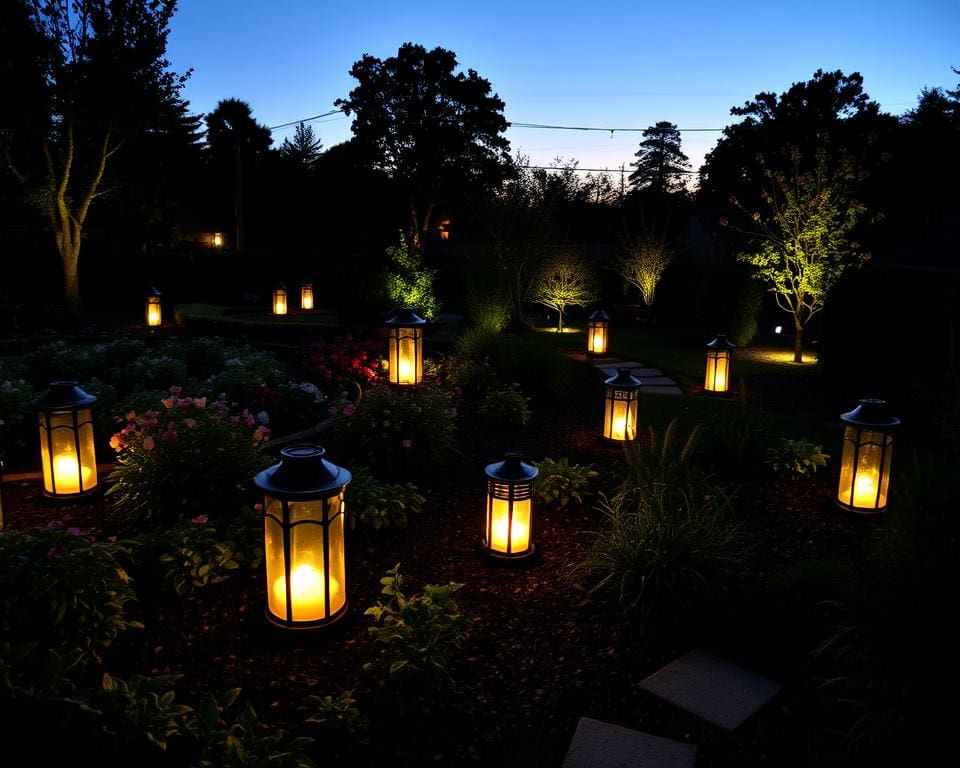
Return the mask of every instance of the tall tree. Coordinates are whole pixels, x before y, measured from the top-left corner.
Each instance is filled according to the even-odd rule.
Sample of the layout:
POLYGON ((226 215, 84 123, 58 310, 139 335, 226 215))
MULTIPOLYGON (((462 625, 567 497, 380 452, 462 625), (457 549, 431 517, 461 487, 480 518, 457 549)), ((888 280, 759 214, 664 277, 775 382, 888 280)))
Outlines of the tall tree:
POLYGON ((130 139, 151 130, 184 107, 179 94, 187 76, 171 72, 165 56, 169 26, 177 0, 26 0, 3 3, 2 36, 4 54, 0 59, 0 82, 4 87, 5 108, 0 119, 0 158, 8 171, 24 186, 29 197, 49 219, 62 266, 65 303, 72 309, 80 310, 79 263, 83 229, 92 204, 111 190, 108 174, 110 161, 130 139))
POLYGON ((243 191, 244 168, 248 169, 266 155, 273 140, 269 128, 253 119, 251 106, 245 101, 234 98, 219 100, 215 109, 206 116, 207 131, 206 139, 210 160, 214 170, 214 175, 221 180, 228 177, 232 178, 233 207, 237 252, 245 251, 245 237, 243 191))
POLYGON ((396 55, 383 60, 366 54, 352 66, 350 73, 359 82, 346 99, 338 99, 335 104, 354 117, 352 132, 374 166, 379 167, 407 185, 411 245, 418 250, 437 220, 451 216, 452 209, 474 189, 495 185, 503 179, 507 169, 509 143, 503 135, 507 126, 503 113, 504 103, 492 90, 489 82, 474 71, 455 73, 458 63, 454 52, 438 47, 428 52, 422 45, 404 43, 396 55))
POLYGON ((320 156, 323 144, 315 135, 312 127, 301 121, 296 127, 292 138, 285 138, 279 149, 280 156, 290 161, 297 167, 306 171, 313 170, 320 156))
POLYGON ((681 150, 681 135, 676 125, 666 121, 661 121, 643 131, 643 139, 636 154, 637 160, 631 164, 635 169, 628 177, 629 184, 636 189, 649 189, 659 193, 678 192, 686 188, 686 175, 690 170, 690 161, 681 150))
POLYGON ((562 248, 542 264, 533 282, 531 293, 532 301, 558 311, 558 332, 562 332, 564 312, 568 306, 584 306, 597 298, 598 290, 592 265, 586 258, 571 248, 562 248))
POLYGON ((756 278, 768 286, 780 308, 792 316, 795 333, 794 362, 802 362, 804 332, 811 319, 823 309, 829 291, 842 275, 868 258, 852 238, 855 230, 866 212, 865 207, 851 196, 851 187, 855 176, 851 162, 841 171, 830 170, 826 150, 820 149, 815 159, 813 171, 806 171, 799 150, 794 151, 793 170, 788 174, 765 168, 768 183, 762 193, 766 214, 757 210, 748 214, 755 226, 747 230, 721 219, 721 223, 747 234, 756 246, 756 250, 740 254, 739 259, 751 265, 756 278))

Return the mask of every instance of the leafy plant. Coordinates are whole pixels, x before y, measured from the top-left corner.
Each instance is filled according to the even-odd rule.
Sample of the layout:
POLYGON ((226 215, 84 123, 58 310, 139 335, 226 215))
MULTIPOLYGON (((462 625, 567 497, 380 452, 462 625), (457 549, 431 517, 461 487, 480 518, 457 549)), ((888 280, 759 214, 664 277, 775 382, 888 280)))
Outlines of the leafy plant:
POLYGON ((518 383, 514 382, 503 386, 499 386, 489 389, 480 400, 478 407, 478 414, 486 424, 496 427, 521 427, 528 424, 534 414, 529 405, 530 399, 521 392, 518 383))
POLYGON ((251 569, 257 568, 263 560, 262 521, 251 513, 221 523, 222 532, 203 515, 190 519, 181 519, 170 528, 147 534, 141 537, 136 559, 143 568, 156 574, 162 588, 179 595, 184 595, 209 584, 218 583, 230 577, 242 564, 251 569))
POLYGON ((661 437, 652 424, 648 427, 649 443, 638 441, 624 443, 624 467, 619 488, 624 491, 651 485, 664 486, 672 484, 690 482, 697 474, 693 461, 701 429, 699 425, 695 426, 685 440, 680 440, 677 433, 677 420, 672 418, 661 437))
POLYGON ((774 472, 796 479, 801 477, 814 475, 819 468, 825 467, 829 455, 823 453, 821 446, 804 439, 795 440, 788 438, 781 438, 776 445, 768 449, 768 457, 767 464, 773 468, 774 472))
POLYGON ((539 462, 534 462, 534 466, 539 470, 535 485, 535 492, 537 500, 540 504, 552 506, 563 510, 573 504, 581 506, 591 490, 592 483, 598 476, 598 472, 589 466, 570 464, 567 458, 554 459, 546 458, 539 462))
POLYGON ((407 598, 403 592, 403 579, 396 564, 380 581, 383 586, 381 593, 389 598, 364 611, 377 623, 368 630, 380 646, 378 658, 364 665, 364 669, 385 684, 410 697, 401 700, 408 705, 421 696, 435 696, 454 691, 456 686, 450 671, 451 656, 461 648, 462 640, 468 621, 461 613, 452 596, 463 584, 426 585, 422 594, 407 598))
POLYGON ((599 507, 603 515, 603 527, 595 532, 589 554, 569 571, 568 578, 585 580, 589 593, 604 598, 630 614, 636 614, 642 622, 661 622, 691 616, 696 610, 710 605, 724 594, 730 577, 745 566, 745 552, 739 526, 728 521, 729 501, 719 489, 706 496, 692 486, 649 484, 601 501, 599 507))
POLYGON ((387 479, 419 472, 425 473, 440 467, 455 450, 456 408, 453 391, 427 382, 424 386, 409 387, 402 391, 384 384, 376 384, 367 389, 358 404, 343 400, 329 407, 334 419, 334 434, 339 446, 359 463, 369 467, 376 476, 387 479))
POLYGON ((353 470, 353 478, 349 487, 349 502, 346 507, 348 520, 351 530, 360 527, 369 527, 378 530, 382 528, 405 527, 408 521, 408 514, 422 512, 425 498, 412 483, 380 483, 365 469, 358 467, 353 470))
POLYGON ((120 561, 129 557, 128 548, 116 543, 91 541, 76 528, 51 527, 22 532, 0 531, 0 656, 0 689, 9 702, 20 696, 34 697, 45 691, 68 690, 90 664, 100 661, 102 652, 126 629, 143 627, 126 616, 126 605, 135 598, 127 572, 120 561))
POLYGON ((737 403, 723 403, 713 420, 706 425, 704 445, 704 451, 711 466, 717 471, 738 479, 743 479, 758 471, 763 465, 770 439, 765 421, 761 412, 749 404, 745 384, 740 380, 740 397, 737 403))
POLYGON ((22 379, 6 379, 0 378, 0 451, 11 445, 24 430, 28 417, 32 412, 32 402, 35 396, 34 388, 26 381, 22 379))
POLYGON ((361 742, 366 741, 369 724, 367 718, 360 712, 352 689, 341 692, 338 696, 327 695, 322 697, 313 695, 308 696, 308 703, 311 707, 313 713, 305 720, 325 734, 348 738, 352 741, 361 742))
POLYGON ((174 385, 158 410, 127 413, 125 426, 111 438, 111 445, 118 453, 115 469, 107 478, 112 484, 106 493, 112 496, 114 507, 124 513, 135 526, 150 524, 171 525, 181 518, 205 515, 214 518, 227 513, 231 514, 243 505, 253 475, 269 463, 260 450, 270 431, 257 423, 250 412, 234 413, 226 400, 221 399, 208 403, 207 399, 183 396, 181 388, 174 385))
POLYGON ((412 307, 427 320, 435 319, 439 311, 439 303, 434 290, 435 272, 424 265, 420 252, 408 245, 405 236, 401 233, 398 245, 386 247, 386 255, 390 264, 383 276, 384 294, 389 305, 396 307, 412 307))

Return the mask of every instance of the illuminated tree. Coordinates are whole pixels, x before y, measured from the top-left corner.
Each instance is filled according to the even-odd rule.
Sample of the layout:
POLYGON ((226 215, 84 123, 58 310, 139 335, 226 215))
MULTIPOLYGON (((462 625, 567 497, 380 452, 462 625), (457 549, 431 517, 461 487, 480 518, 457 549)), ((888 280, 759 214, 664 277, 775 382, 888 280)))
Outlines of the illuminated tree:
MULTIPOLYGON (((757 227, 750 230, 732 227, 749 235, 757 246, 757 251, 739 254, 738 259, 751 265, 754 277, 765 284, 774 295, 778 307, 792 315, 795 332, 794 362, 802 362, 803 334, 810 320, 823 309, 826 297, 837 280, 848 270, 858 266, 869 257, 861 252, 851 235, 865 213, 865 206, 850 197, 849 189, 853 174, 849 162, 837 171, 829 171, 825 150, 819 150, 813 172, 802 172, 800 151, 794 151, 794 170, 790 175, 767 170, 768 188, 760 194, 767 208, 765 215, 756 210, 749 215, 757 227)), ((731 225, 724 219, 721 224, 731 225)))
POLYGON ((686 175, 690 169, 690 163, 687 157, 680 149, 681 137, 676 125, 662 120, 642 132, 644 139, 635 155, 637 159, 632 165, 635 169, 628 178, 630 185, 638 189, 647 189, 662 193, 683 191, 686 186, 686 175))
POLYGON ((424 265, 420 253, 411 249, 405 237, 401 232, 398 246, 387 246, 386 251, 390 264, 384 275, 384 284, 386 296, 391 308, 409 307, 414 309, 427 320, 435 319, 439 310, 439 305, 434 289, 435 272, 424 265))
POLYGON ((409 241, 416 251, 434 229, 437 221, 449 216, 449 209, 471 189, 484 189, 499 183, 507 173, 509 141, 501 135, 508 127, 503 115, 504 103, 491 89, 490 83, 473 71, 454 73, 458 63, 454 52, 438 47, 430 51, 419 45, 405 42, 394 56, 383 60, 367 55, 354 64, 350 73, 359 82, 347 99, 339 99, 334 103, 354 118, 352 129, 356 141, 374 167, 381 168, 406 186, 411 227, 409 241))
POLYGON ((648 311, 652 308, 657 286, 672 257, 672 249, 665 240, 646 232, 638 235, 628 234, 623 237, 624 252, 615 263, 615 269, 620 276, 630 284, 638 288, 648 311))
POLYGON ((0 85, 5 101, 0 123, 0 161, 22 185, 28 199, 48 217, 62 266, 65 303, 74 311, 81 308, 78 268, 84 226, 92 205, 113 190, 107 174, 111 159, 124 149, 129 140, 159 129, 182 116, 183 102, 178 95, 187 78, 170 72, 165 54, 170 21, 176 8, 176 0, 27 0, 23 2, 5 2, 0 37, 0 85))
POLYGON ((563 332, 563 314, 568 306, 584 306, 597 298, 598 292, 592 265, 587 259, 570 249, 563 249, 545 261, 533 282, 531 293, 531 300, 558 312, 558 332, 563 332))

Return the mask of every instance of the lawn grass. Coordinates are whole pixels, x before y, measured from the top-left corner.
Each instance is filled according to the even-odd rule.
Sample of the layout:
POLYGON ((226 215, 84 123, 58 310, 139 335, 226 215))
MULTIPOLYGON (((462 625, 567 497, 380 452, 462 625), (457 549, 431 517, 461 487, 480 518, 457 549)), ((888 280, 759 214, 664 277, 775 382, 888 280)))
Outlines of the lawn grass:
POLYGON ((230 330, 274 332, 280 330, 293 328, 299 330, 322 329, 335 329, 339 327, 339 318, 334 310, 318 309, 306 312, 295 310, 284 316, 275 316, 265 307, 225 306, 197 303, 177 305, 173 310, 176 324, 192 331, 205 332, 213 330, 230 330))

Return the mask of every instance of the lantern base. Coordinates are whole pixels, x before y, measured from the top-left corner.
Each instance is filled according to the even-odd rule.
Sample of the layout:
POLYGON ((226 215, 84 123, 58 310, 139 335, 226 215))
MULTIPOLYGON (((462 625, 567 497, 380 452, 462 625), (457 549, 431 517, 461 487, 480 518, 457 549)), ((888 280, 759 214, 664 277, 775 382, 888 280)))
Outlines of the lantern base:
POLYGON ((54 494, 42 489, 42 500, 44 504, 55 505, 78 504, 89 503, 101 496, 103 492, 100 483, 92 489, 80 493, 70 494, 54 494))
POLYGON ((714 397, 729 397, 732 393, 732 389, 728 388, 728 389, 722 391, 714 390, 709 390, 703 387, 702 394, 707 396, 714 397))
POLYGON ((481 539, 480 547, 482 554, 489 558, 493 562, 499 564, 513 564, 528 563, 536 556, 537 552, 536 545, 532 543, 527 551, 517 554, 507 554, 489 549, 481 539))
POLYGON ((886 513, 888 509, 888 505, 881 508, 865 508, 852 506, 838 500, 834 503, 837 508, 844 512, 864 516, 869 516, 880 515, 886 513))
POLYGON ((288 621, 276 616, 270 612, 269 608, 265 606, 265 617, 272 626, 286 630, 327 630, 334 626, 338 627, 342 625, 342 621, 350 612, 349 601, 345 601, 340 610, 325 619, 309 621, 288 621))

